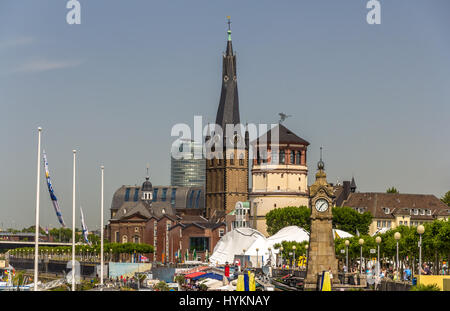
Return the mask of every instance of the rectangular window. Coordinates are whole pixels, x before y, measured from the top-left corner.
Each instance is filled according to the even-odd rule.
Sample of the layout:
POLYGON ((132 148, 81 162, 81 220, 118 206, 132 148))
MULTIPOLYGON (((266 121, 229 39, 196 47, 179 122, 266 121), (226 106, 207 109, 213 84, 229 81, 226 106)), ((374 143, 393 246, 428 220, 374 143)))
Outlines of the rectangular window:
POLYGON ((157 201, 158 188, 154 188, 153 197, 153 202, 157 201))
POLYGON ((198 210, 200 201, 201 190, 198 190, 196 198, 195 208, 197 208, 198 210))
POLYGON ((279 162, 281 164, 285 164, 285 151, 283 150, 280 151, 279 162))
POLYGON ((382 223, 382 227, 385 228, 386 226, 386 221, 383 221, 382 223))
POLYGON ((130 188, 126 188, 125 197, 125 201, 129 201, 130 192, 130 188))
POLYGON ((278 164, 278 154, 274 149, 271 153, 271 164, 278 164))
POLYGON ((120 239, 119 235, 119 231, 116 231, 115 234, 115 242, 118 243, 119 243, 119 237, 120 239))
POLYGON ((167 188, 163 188, 162 192, 161 201, 164 201, 162 202, 166 201, 167 191, 168 189, 167 188))
POLYGON ((293 149, 290 153, 290 164, 295 164, 295 152, 293 149))
POLYGON ((198 253, 198 251, 203 251, 208 250, 209 252, 209 237, 190 237, 189 249, 192 251, 195 249, 198 253))
POLYGON ((138 201, 138 198, 139 188, 135 188, 135 191, 133 200, 136 202, 138 201))
POLYGON ((298 151, 297 154, 296 159, 294 160, 296 160, 295 162, 298 166, 300 164, 301 156, 301 151, 298 151))
POLYGON ((377 227, 380 228, 381 226, 381 221, 377 221, 377 227))
POLYGON ((192 208, 193 206, 193 202, 194 192, 196 191, 192 190, 191 191, 189 197, 188 205, 187 208, 192 208))
POLYGON ((176 192, 176 188, 172 188, 171 195, 171 204, 174 208, 175 204, 176 192))
POLYGON ((390 228, 391 228, 391 221, 388 221, 387 223, 387 227, 390 228))

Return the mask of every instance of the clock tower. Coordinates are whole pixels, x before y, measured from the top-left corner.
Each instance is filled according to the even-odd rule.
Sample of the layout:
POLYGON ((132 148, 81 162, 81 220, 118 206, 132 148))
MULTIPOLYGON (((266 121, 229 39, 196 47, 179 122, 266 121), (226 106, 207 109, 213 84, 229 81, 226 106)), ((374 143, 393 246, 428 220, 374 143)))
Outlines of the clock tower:
POLYGON ((316 180, 314 184, 310 186, 309 190, 311 214, 311 228, 309 244, 309 248, 307 266, 307 273, 305 281, 305 290, 314 290, 318 289, 318 284, 319 278, 323 271, 331 271, 333 275, 333 283, 339 282, 337 277, 338 269, 338 265, 335 253, 334 238, 332 228, 332 205, 335 197, 333 188, 326 180, 325 166, 321 156, 318 166, 318 170, 316 174, 316 180))

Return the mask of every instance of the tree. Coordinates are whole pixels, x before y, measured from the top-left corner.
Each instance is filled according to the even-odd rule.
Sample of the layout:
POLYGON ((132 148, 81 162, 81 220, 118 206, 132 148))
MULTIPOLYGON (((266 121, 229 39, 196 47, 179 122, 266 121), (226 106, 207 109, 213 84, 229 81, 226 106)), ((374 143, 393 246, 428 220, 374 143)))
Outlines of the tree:
POLYGON ((266 218, 267 231, 271 236, 277 232, 281 229, 288 226, 298 226, 303 228, 308 231, 310 230, 310 209, 305 206, 298 207, 290 206, 291 207, 279 208, 275 209, 266 214, 265 218, 266 218))
POLYGON ((448 191, 441 199, 442 202, 446 204, 450 207, 450 191, 448 191))
POLYGON ((166 282, 162 281, 161 281, 156 284, 155 284, 153 288, 157 291, 169 291, 170 289, 166 282))
POLYGON ((394 187, 390 187, 392 188, 388 188, 386 191, 386 193, 399 193, 399 191, 394 187))
POLYGON ((368 233, 370 225, 372 221, 372 215, 368 212, 360 213, 349 207, 334 207, 332 211, 333 215, 333 227, 353 234, 357 234, 357 229, 359 233, 364 235, 368 233))
POLYGON ((292 260, 294 256, 293 253, 294 253, 293 246, 296 245, 295 254, 296 262, 300 257, 301 256, 306 255, 306 249, 305 245, 307 245, 309 241, 304 241, 300 243, 295 241, 282 241, 281 244, 279 243, 274 244, 274 249, 279 249, 282 245, 283 249, 282 253, 283 255, 283 259, 288 261, 292 260), (292 255, 288 254, 291 253, 292 255))

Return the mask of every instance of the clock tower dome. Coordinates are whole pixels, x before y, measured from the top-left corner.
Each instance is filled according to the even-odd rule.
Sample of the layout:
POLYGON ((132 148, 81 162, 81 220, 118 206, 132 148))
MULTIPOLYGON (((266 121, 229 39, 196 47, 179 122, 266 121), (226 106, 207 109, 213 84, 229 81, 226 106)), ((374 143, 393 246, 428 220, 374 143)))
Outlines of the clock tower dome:
POLYGON ((311 214, 311 228, 309 244, 309 248, 307 266, 307 275, 305 281, 305 289, 318 289, 318 285, 319 277, 323 271, 330 271, 333 275, 333 283, 338 282, 337 275, 338 269, 338 265, 335 253, 334 238, 332 228, 332 206, 335 197, 333 188, 326 180, 325 166, 321 156, 320 160, 318 163, 318 170, 316 174, 316 180, 314 184, 310 186, 309 190, 311 214))

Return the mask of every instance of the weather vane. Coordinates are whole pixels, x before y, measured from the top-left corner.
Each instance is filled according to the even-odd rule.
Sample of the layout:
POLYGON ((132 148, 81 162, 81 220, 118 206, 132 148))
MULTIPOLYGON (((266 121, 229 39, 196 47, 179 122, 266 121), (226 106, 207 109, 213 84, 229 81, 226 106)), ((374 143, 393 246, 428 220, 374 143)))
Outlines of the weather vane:
POLYGON ((231 30, 231 17, 229 16, 227 16, 228 24, 228 30, 231 30))
POLYGON ((283 123, 281 122, 285 121, 285 119, 292 116, 293 115, 287 115, 284 113, 279 113, 280 118, 279 123, 283 123))

